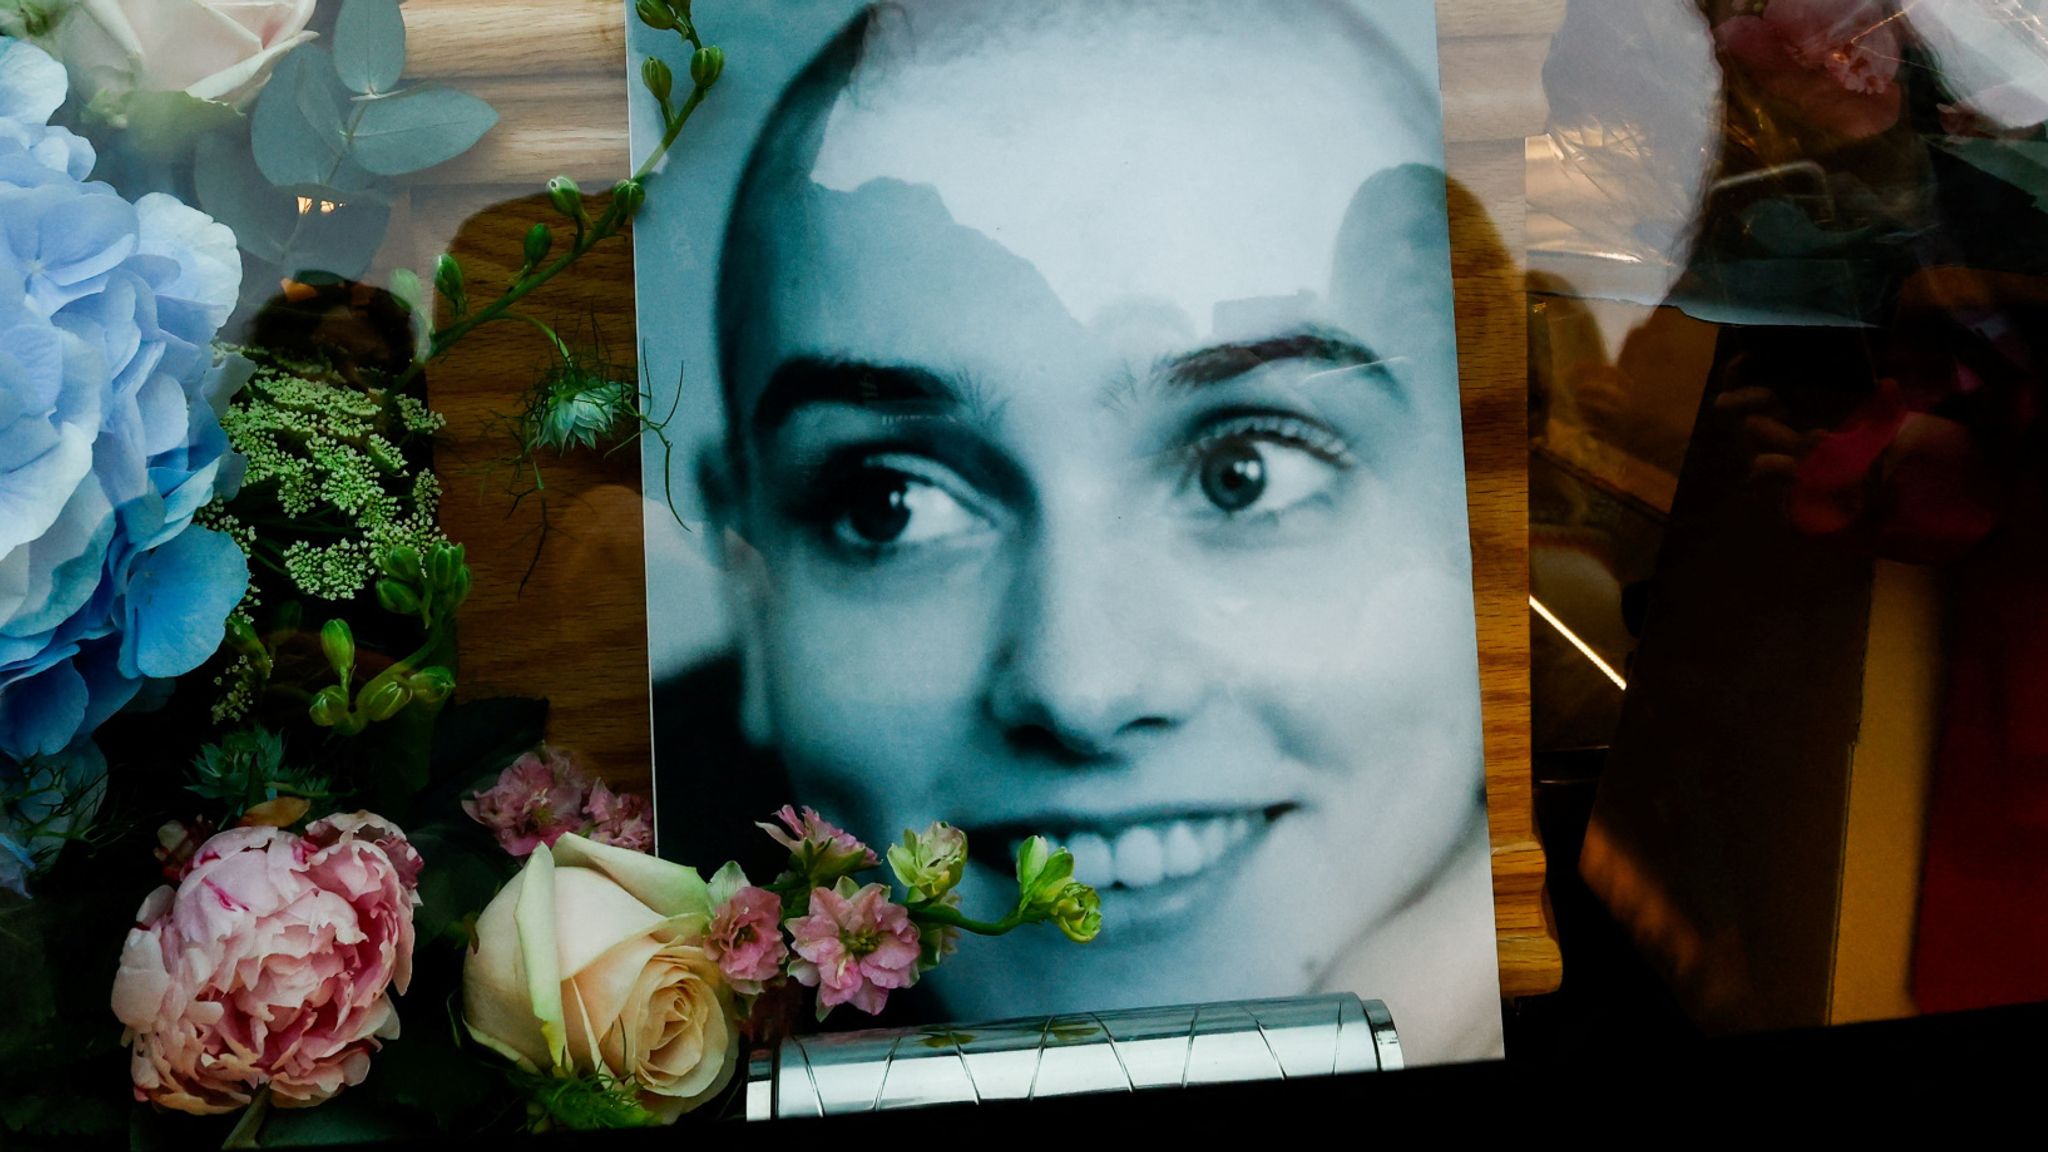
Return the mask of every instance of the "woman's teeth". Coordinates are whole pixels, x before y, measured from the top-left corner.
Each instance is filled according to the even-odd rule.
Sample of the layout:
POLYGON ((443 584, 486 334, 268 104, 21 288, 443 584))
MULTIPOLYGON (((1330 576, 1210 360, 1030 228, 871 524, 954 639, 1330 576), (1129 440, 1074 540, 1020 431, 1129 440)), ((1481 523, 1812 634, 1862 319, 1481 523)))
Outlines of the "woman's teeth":
MULTIPOLYGON (((1114 833, 1080 832, 1059 843, 1070 850, 1075 860, 1075 878, 1102 890, 1114 886, 1132 889, 1148 888, 1165 880, 1188 877, 1204 871, 1246 840, 1265 817, 1243 814, 1135 825, 1114 833)), ((1017 845, 1011 846, 1014 859, 1017 845)))

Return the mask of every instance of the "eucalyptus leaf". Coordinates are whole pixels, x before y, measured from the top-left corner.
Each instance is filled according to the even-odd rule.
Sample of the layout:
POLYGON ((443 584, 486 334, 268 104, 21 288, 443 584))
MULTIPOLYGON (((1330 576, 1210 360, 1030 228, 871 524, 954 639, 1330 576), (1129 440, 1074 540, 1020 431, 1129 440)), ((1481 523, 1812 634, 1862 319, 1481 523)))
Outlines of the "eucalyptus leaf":
POLYGON ((405 27, 397 0, 345 0, 338 15, 333 35, 333 60, 342 83, 355 92, 365 94, 386 92, 396 85, 402 74, 406 54, 405 27))
POLYGON ((280 61, 251 112, 251 153, 264 176, 277 186, 324 185, 333 179, 340 162, 347 158, 349 105, 326 49, 309 43, 298 48, 280 61))
POLYGON ((365 170, 351 159, 344 156, 335 161, 329 179, 318 183, 298 183, 281 186, 281 190, 300 196, 351 202, 365 201, 388 205, 393 201, 392 189, 386 179, 365 170))
POLYGON ((238 247, 258 259, 274 265, 283 259, 286 242, 297 220, 294 197, 273 187, 257 167, 248 152, 223 136, 203 136, 195 149, 193 177, 199 207, 234 232, 238 247))
POLYGON ((485 101, 451 88, 429 84, 390 96, 363 101, 357 104, 357 122, 351 137, 351 157, 369 172, 389 176, 421 170, 446 161, 467 150, 498 121, 498 113, 485 101))
POLYGON ((310 273, 324 273, 346 280, 359 279, 368 269, 384 237, 390 218, 390 207, 365 200, 338 205, 330 212, 322 212, 317 205, 301 217, 299 228, 278 262, 281 270, 297 279, 305 280, 310 273))

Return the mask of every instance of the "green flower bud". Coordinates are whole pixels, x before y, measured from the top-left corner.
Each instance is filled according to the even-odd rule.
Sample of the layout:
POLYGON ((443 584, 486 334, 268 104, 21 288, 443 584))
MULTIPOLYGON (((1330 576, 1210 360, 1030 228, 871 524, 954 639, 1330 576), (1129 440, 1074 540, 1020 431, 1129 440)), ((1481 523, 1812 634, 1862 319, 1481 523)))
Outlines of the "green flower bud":
POLYGON ((411 584, 417 584, 422 576, 419 552, 410 546, 400 544, 384 549, 379 558, 380 566, 389 577, 411 584))
POLYGON ((425 668, 410 677, 407 684, 415 698, 431 705, 445 699, 455 688, 455 677, 448 668, 436 665, 425 668))
POLYGON ((1016 870, 1020 891, 1027 892, 1032 888, 1037 878, 1043 871, 1050 857, 1051 849, 1049 841, 1043 836, 1032 836, 1025 840, 1018 850, 1016 870))
POLYGON ((417 615, 421 607, 420 598, 411 586, 395 579, 385 578, 377 581, 375 587, 378 602, 386 611, 400 615, 417 615))
POLYGON ((709 89, 716 83, 722 73, 724 65, 724 54, 721 47, 710 45, 699 49, 693 54, 690 65, 692 81, 698 88, 709 89))
POLYGON ((636 214, 645 200, 645 189, 643 184, 636 180, 627 179, 621 181, 613 187, 613 195, 622 215, 629 218, 636 214))
POLYGON ((452 610, 466 600, 471 588, 471 573, 465 564, 457 573, 452 586, 444 595, 444 611, 452 610))
POLYGON ((381 722, 389 719, 405 708, 413 699, 413 692, 407 685, 390 679, 372 689, 361 702, 364 714, 373 722, 381 722))
POLYGON ((943 896, 957 886, 962 878, 967 857, 967 838, 963 832, 943 822, 934 822, 922 835, 905 830, 901 843, 889 847, 887 859, 898 880, 917 895, 929 900, 943 896))
POLYGON ((1087 943, 1099 934, 1101 927, 1100 898, 1095 889, 1079 882, 1069 882, 1060 892, 1050 911, 1050 920, 1071 940, 1078 943, 1087 943))
POLYGON ((583 218, 582 195, 580 188, 574 180, 565 175, 559 175, 550 180, 547 185, 547 192, 552 203, 556 210, 566 217, 579 220, 583 218))
POLYGON ((677 16, 660 0, 637 0, 635 7, 639 19, 649 27, 659 30, 670 30, 676 28, 678 24, 677 16))
POLYGON ((321 630, 320 638, 323 651, 329 664, 337 673, 345 678, 354 665, 355 647, 351 629, 344 619, 336 618, 328 620, 321 630))
POLYGON ((445 592, 452 590, 458 573, 463 566, 459 546, 437 545, 430 552, 428 559, 428 577, 434 589, 445 592))
POLYGON ((1072 882, 1073 860, 1071 852, 1064 848, 1053 849, 1042 837, 1031 837, 1019 852, 1018 874, 1020 906, 1029 914, 1040 919, 1048 918, 1068 885, 1072 882))
POLYGON ((437 291, 448 300, 457 313, 467 311, 466 293, 463 273, 458 260, 451 253, 443 253, 437 261, 435 281, 437 291))
POLYGON ((349 712, 347 695, 339 685, 330 685, 315 695, 309 706, 309 718, 319 727, 333 727, 346 719, 349 712))
POLYGON ((641 72, 644 84, 653 96, 659 101, 666 102, 671 94, 673 83, 673 73, 667 63, 658 57, 650 56, 643 63, 641 72))
POLYGON ((526 263, 530 266, 537 266, 545 260, 551 249, 553 237, 551 228, 544 222, 533 225, 526 235, 524 243, 524 255, 526 263))

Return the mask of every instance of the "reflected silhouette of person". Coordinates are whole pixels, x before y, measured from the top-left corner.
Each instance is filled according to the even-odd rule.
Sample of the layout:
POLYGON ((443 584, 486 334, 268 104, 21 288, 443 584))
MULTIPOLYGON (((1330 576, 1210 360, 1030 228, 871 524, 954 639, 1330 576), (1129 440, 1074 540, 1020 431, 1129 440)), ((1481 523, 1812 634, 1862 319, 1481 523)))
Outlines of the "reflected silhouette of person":
POLYGON ((733 207, 720 268, 717 326, 727 434, 702 460, 734 613, 744 738, 778 761, 796 798, 872 840, 942 819, 968 831, 975 854, 962 889, 969 910, 1008 907, 1014 842, 1039 832, 1074 850, 1079 876, 1102 890, 1104 932, 1084 947, 1043 929, 965 945, 924 983, 954 1020, 1348 990, 1389 1001, 1411 1059, 1497 1055, 1500 1032, 1439 111, 1430 78, 1393 48, 1372 8, 1335 2, 986 4, 909 0, 866 10, 789 85, 755 145, 733 207))

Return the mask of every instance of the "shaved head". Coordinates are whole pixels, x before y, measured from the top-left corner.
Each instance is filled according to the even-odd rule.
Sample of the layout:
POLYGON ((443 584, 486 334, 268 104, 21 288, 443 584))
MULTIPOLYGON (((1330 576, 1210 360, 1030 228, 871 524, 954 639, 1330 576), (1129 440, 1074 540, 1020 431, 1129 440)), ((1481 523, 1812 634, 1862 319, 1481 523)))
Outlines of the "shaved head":
POLYGON ((1185 325, 1207 332, 1216 303, 1325 289, 1288 280, 1307 255, 1327 266, 1357 189, 1372 175, 1404 163, 1437 164, 1441 149, 1435 93, 1419 69, 1357 5, 1337 0, 1163 2, 900 0, 864 8, 821 49, 778 101, 747 162, 723 245, 717 312, 721 373, 729 417, 772 368, 753 355, 791 299, 777 287, 809 274, 805 263, 821 233, 845 221, 902 257, 915 250, 896 222, 911 212, 977 234, 1047 282, 1066 311, 1083 324, 1135 308, 1177 313, 1185 325), (1190 240, 1221 227, 1245 237, 1237 252, 1203 251, 1190 240), (1122 251, 1144 276, 1102 276, 1100 257, 1122 251), (1321 202, 1305 214, 1288 194, 1319 191, 1321 202), (1134 177, 1150 187, 1133 195, 1134 177))

